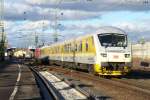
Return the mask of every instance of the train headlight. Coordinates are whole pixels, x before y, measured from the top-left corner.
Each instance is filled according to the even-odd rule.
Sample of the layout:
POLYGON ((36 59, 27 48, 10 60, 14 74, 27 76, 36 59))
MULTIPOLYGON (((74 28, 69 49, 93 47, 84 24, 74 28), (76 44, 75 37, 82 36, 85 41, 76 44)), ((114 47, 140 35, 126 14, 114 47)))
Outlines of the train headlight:
POLYGON ((130 54, 125 54, 125 58, 129 58, 130 56, 130 54))
POLYGON ((107 54, 105 53, 101 53, 102 58, 103 57, 107 57, 107 54))

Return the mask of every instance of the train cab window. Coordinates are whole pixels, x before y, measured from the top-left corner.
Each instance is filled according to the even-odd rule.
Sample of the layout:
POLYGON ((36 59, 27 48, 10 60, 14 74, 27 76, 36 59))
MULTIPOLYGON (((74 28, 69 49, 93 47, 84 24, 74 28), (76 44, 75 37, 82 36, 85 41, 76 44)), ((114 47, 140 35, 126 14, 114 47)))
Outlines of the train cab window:
POLYGON ((111 47, 126 47, 127 45, 127 36, 123 34, 110 33, 106 33, 104 34, 99 34, 98 37, 100 42, 102 46, 111 47))

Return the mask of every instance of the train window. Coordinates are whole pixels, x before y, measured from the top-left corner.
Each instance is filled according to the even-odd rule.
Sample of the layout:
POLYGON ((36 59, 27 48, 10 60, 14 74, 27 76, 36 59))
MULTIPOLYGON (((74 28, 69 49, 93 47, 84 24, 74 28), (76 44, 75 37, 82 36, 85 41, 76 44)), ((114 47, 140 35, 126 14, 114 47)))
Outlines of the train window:
POLYGON ((64 51, 67 52, 67 45, 64 45, 64 51))
POLYGON ((56 47, 56 53, 58 53, 58 47, 56 47))
POLYGON ((79 47, 79 51, 82 52, 82 42, 81 40, 79 47))
POLYGON ((71 46, 71 44, 68 44, 68 52, 70 52, 71 46))
POLYGON ((51 53, 53 54, 53 49, 51 49, 51 53))
POLYGON ((57 53, 59 53, 59 47, 57 47, 57 53))
POLYGON ((54 54, 56 51, 55 46, 54 48, 54 54))
POLYGON ((70 53, 72 50, 72 46, 70 42, 70 53))
POLYGON ((69 47, 67 43, 67 52, 68 54, 69 47))
POLYGON ((77 44, 75 44, 75 50, 77 53, 77 44))
POLYGON ((100 42, 102 46, 113 47, 124 47, 125 46, 126 48, 127 44, 127 39, 126 35, 122 34, 108 33, 106 34, 99 34, 98 37, 100 42))
POLYGON ((72 46, 70 42, 70 52, 72 52, 72 46))
POLYGON ((60 47, 60 53, 64 52, 63 51, 63 47, 60 47))
POLYGON ((53 47, 53 55, 55 53, 55 49, 53 47))
POLYGON ((67 52, 69 52, 69 44, 67 44, 67 52))
POLYGON ((64 52, 66 52, 66 49, 64 44, 63 49, 64 47, 64 52))
POLYGON ((63 45, 63 52, 65 52, 65 45, 63 45))
POLYGON ((55 50, 55 54, 57 52, 57 48, 55 46, 54 52, 55 50))
POLYGON ((89 47, 88 48, 88 44, 87 40, 85 44, 86 50, 87 52, 89 47))
POLYGON ((56 52, 56 50, 54 46, 54 55, 56 52))
POLYGON ((69 44, 66 44, 65 47, 65 51, 66 53, 69 52, 69 44))
POLYGON ((61 49, 59 46, 58 49, 58 53, 62 52, 60 51, 61 49))
POLYGON ((72 44, 72 52, 76 52, 77 50, 77 45, 76 44, 72 44))
POLYGON ((70 52, 72 52, 72 46, 70 42, 70 52))
POLYGON ((69 52, 69 44, 67 44, 67 52, 69 52))
POLYGON ((58 54, 60 52, 60 48, 58 46, 58 54))

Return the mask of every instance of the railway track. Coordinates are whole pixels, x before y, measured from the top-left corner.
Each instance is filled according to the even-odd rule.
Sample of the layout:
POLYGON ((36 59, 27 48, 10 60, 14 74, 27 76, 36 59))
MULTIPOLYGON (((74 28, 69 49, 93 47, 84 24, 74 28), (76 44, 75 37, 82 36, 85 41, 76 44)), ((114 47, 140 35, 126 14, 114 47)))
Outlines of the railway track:
MULTIPOLYGON (((93 85, 94 88, 115 99, 120 100, 120 99, 123 100, 131 99, 134 100, 149 100, 150 98, 150 86, 146 86, 135 83, 138 82, 136 79, 132 81, 129 79, 118 79, 112 78, 114 79, 108 79, 102 78, 98 76, 96 76, 86 73, 78 71, 67 69, 56 66, 47 66, 47 70, 49 70, 51 72, 60 73, 68 77, 70 77, 74 79, 78 79, 82 81, 84 83, 93 85)), ((42 69, 45 66, 41 66, 42 69)))
POLYGON ((150 71, 148 70, 139 69, 137 70, 133 70, 130 74, 123 77, 121 78, 123 79, 113 78, 111 80, 119 82, 133 86, 144 89, 149 91, 150 89, 150 71))
POLYGON ((42 95, 43 99, 46 100, 96 100, 96 97, 95 97, 84 91, 78 87, 74 86, 67 81, 64 81, 64 79, 60 79, 60 78, 46 71, 44 71, 38 70, 32 67, 29 68, 33 71, 33 72, 36 78, 37 82, 39 85, 42 95))
POLYGON ((128 85, 133 86, 146 91, 149 93, 150 93, 150 81, 148 82, 146 82, 146 80, 142 79, 144 80, 140 79, 142 80, 128 79, 120 79, 114 78, 110 80, 118 82, 128 85), (145 81, 146 83, 144 83, 145 81))
POLYGON ((56 92, 55 88, 51 87, 48 83, 46 79, 36 70, 34 68, 30 67, 30 68, 34 75, 40 89, 40 94, 41 92, 42 98, 44 100, 58 100, 62 99, 63 100, 61 96, 57 93, 56 92))

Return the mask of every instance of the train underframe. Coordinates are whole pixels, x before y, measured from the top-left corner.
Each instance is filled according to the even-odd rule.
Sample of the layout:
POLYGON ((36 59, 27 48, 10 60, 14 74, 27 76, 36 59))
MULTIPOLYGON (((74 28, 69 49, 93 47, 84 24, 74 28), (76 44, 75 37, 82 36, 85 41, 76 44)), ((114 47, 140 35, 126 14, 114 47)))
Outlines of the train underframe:
POLYGON ((46 59, 42 59, 42 63, 47 64, 53 65, 57 65, 68 68, 72 69, 85 71, 96 75, 111 76, 116 76, 127 75, 125 74, 129 73, 130 69, 130 67, 123 62, 107 62, 99 64, 85 64, 81 63, 69 62, 54 60, 49 60, 49 62, 47 57, 46 59))
POLYGON ((115 76, 126 75, 128 72, 129 74, 130 68, 131 67, 124 62, 107 62, 104 64, 105 63, 100 64, 102 65, 98 67, 101 68, 97 70, 98 74, 103 75, 108 75, 115 76))

